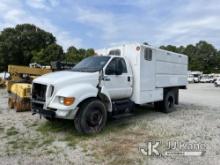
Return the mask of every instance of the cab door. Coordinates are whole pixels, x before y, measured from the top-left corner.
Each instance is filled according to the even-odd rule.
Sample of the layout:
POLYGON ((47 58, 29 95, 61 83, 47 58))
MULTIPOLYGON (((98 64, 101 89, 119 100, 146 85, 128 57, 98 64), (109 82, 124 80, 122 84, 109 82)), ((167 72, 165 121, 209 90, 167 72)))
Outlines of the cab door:
POLYGON ((104 77, 104 85, 108 92, 112 100, 113 99, 123 99, 131 97, 132 93, 132 75, 128 71, 127 65, 124 59, 125 58, 119 57, 113 57, 110 62, 107 66, 105 70, 104 77), (117 72, 119 69, 120 74, 117 74, 117 72))

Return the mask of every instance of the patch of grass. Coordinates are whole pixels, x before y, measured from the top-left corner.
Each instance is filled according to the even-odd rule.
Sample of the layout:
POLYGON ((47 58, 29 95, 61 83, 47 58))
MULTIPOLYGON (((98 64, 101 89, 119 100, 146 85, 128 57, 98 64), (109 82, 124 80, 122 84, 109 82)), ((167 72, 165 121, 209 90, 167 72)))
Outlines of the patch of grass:
POLYGON ((119 164, 122 165, 130 165, 139 164, 143 164, 143 162, 142 162, 138 159, 126 158, 125 156, 121 157, 120 158, 118 157, 115 158, 107 164, 112 165, 119 164))
POLYGON ((102 135, 97 134, 93 135, 87 135, 78 133, 76 130, 71 130, 70 132, 66 132, 65 135, 66 136, 62 139, 60 140, 62 141, 66 141, 68 145, 69 146, 75 148, 77 144, 78 145, 79 144, 80 146, 85 145, 86 145, 86 143, 102 135))
POLYGON ((53 143, 54 142, 54 138, 51 136, 48 137, 42 141, 42 142, 38 144, 38 147, 47 146, 53 143))
POLYGON ((88 145, 86 144, 85 144, 81 145, 81 146, 83 150, 81 150, 85 153, 86 153, 90 150, 88 150, 88 145))
POLYGON ((4 127, 0 124, 0 133, 4 131, 4 127))
POLYGON ((91 155, 94 157, 97 162, 106 162, 103 164, 113 164, 111 165, 118 164, 138 164, 136 163, 142 160, 140 159, 139 158, 138 145, 140 141, 141 138, 134 138, 134 136, 132 135, 122 135, 127 131, 123 131, 123 133, 121 134, 113 134, 100 143, 100 142, 94 144, 93 151, 91 155))
POLYGON ((102 132, 101 131, 100 135, 105 135, 110 133, 114 133, 121 132, 123 130, 127 129, 131 124, 130 120, 129 122, 128 119, 123 119, 121 120, 114 120, 108 121, 106 126, 102 132))
POLYGON ((24 143, 26 143, 24 147, 22 148, 27 149, 31 150, 39 147, 38 144, 39 146, 39 140, 37 139, 31 139, 33 140, 28 140, 24 143))
POLYGON ((66 141, 67 141, 68 145, 72 147, 74 147, 78 144, 79 144, 83 147, 83 151, 85 151, 86 153, 87 149, 86 142, 91 141, 95 139, 101 139, 106 137, 111 133, 116 133, 121 131, 125 129, 129 126, 129 123, 127 122, 111 121, 113 122, 108 123, 106 127, 105 127, 103 131, 97 134, 91 135, 84 135, 80 134, 74 130, 73 129, 69 132, 66 132, 65 137, 65 138, 61 140, 66 141))
POLYGON ((72 131, 74 128, 74 123, 71 121, 59 120, 61 121, 46 122, 40 125, 37 129, 37 131, 38 131, 44 134, 48 134, 50 132, 55 132, 53 133, 61 132, 72 131))
POLYGON ((11 156, 16 154, 16 151, 12 149, 7 148, 5 152, 7 156, 11 156))
POLYGON ((18 149, 24 151, 25 147, 26 147, 27 143, 26 144, 23 140, 17 139, 16 140, 12 140, 7 143, 10 147, 11 148, 11 152, 12 150, 15 154, 18 149))
POLYGON ((12 152, 13 151, 15 154, 18 151, 24 153, 24 154, 28 154, 29 152, 30 151, 34 149, 38 149, 38 148, 50 145, 54 140, 54 138, 50 136, 50 137, 43 138, 45 137, 40 138, 36 138, 32 139, 27 137, 21 136, 19 136, 15 139, 11 140, 7 142, 8 146, 12 152))
POLYGON ((69 147, 75 148, 77 146, 75 145, 79 143, 79 140, 75 138, 74 137, 74 136, 67 135, 63 140, 64 141, 66 141, 69 147))
POLYGON ((15 140, 11 140, 13 141, 8 141, 7 144, 12 145, 16 144, 18 142, 15 140))
POLYGON ((69 121, 61 120, 60 121, 48 122, 46 122, 40 125, 37 129, 37 131, 41 132, 42 134, 46 134, 47 136, 51 136, 50 133, 60 133, 64 134, 64 137, 61 138, 60 141, 66 141, 68 145, 69 146, 75 148, 76 144, 78 144, 83 141, 87 140, 91 137, 93 137, 92 135, 90 136, 86 135, 82 135, 75 131, 74 126, 74 125, 73 121, 69 121))
POLYGON ((15 150, 19 149, 19 150, 23 151, 27 149, 33 149, 37 147, 38 141, 36 140, 32 140, 21 138, 17 138, 16 140, 12 140, 7 143, 10 147, 11 145, 11 148, 15 150))
POLYGON ((34 127, 38 125, 38 124, 39 123, 35 122, 31 124, 30 127, 34 127))
POLYGON ((7 136, 11 136, 16 135, 19 133, 16 129, 15 127, 10 127, 12 128, 7 129, 6 134, 7 136))
POLYGON ((48 154, 51 154, 56 153, 52 150, 46 150, 47 155, 48 154))
POLYGON ((34 127, 38 126, 38 122, 36 121, 32 122, 26 121, 28 122, 23 123, 24 126, 28 128, 34 127))

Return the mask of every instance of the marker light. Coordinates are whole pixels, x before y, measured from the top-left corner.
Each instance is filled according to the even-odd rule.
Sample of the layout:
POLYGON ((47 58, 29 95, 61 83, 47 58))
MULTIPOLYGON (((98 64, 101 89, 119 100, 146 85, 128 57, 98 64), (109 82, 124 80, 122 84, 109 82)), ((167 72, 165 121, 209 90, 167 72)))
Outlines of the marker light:
POLYGON ((60 97, 59 99, 60 103, 65 105, 68 106, 72 105, 74 103, 75 99, 74 97, 60 97))

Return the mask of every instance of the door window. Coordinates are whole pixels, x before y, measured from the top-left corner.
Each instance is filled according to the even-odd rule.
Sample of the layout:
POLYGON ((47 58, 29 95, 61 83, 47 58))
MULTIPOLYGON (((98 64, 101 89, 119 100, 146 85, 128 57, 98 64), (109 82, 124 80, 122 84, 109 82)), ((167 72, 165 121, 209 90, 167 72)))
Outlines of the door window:
POLYGON ((115 72, 117 67, 118 67, 118 64, 121 63, 123 67, 123 72, 121 73, 127 73, 127 69, 125 61, 123 58, 113 58, 111 62, 109 64, 106 69, 106 75, 114 75, 115 72))

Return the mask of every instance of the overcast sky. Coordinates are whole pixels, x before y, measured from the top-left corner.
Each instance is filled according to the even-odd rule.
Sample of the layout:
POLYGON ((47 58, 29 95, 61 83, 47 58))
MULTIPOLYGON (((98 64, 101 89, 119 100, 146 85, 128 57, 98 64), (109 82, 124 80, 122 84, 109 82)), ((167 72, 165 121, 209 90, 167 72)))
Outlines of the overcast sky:
POLYGON ((71 45, 78 47, 89 48, 89 47, 100 48, 121 43, 136 42, 146 42, 156 46, 171 44, 178 45, 185 45, 191 43, 195 43, 200 40, 207 40, 220 49, 220 0, 0 0, 0 30, 10 26, 23 23, 32 23, 52 33, 56 36, 58 42, 65 49, 71 45))

